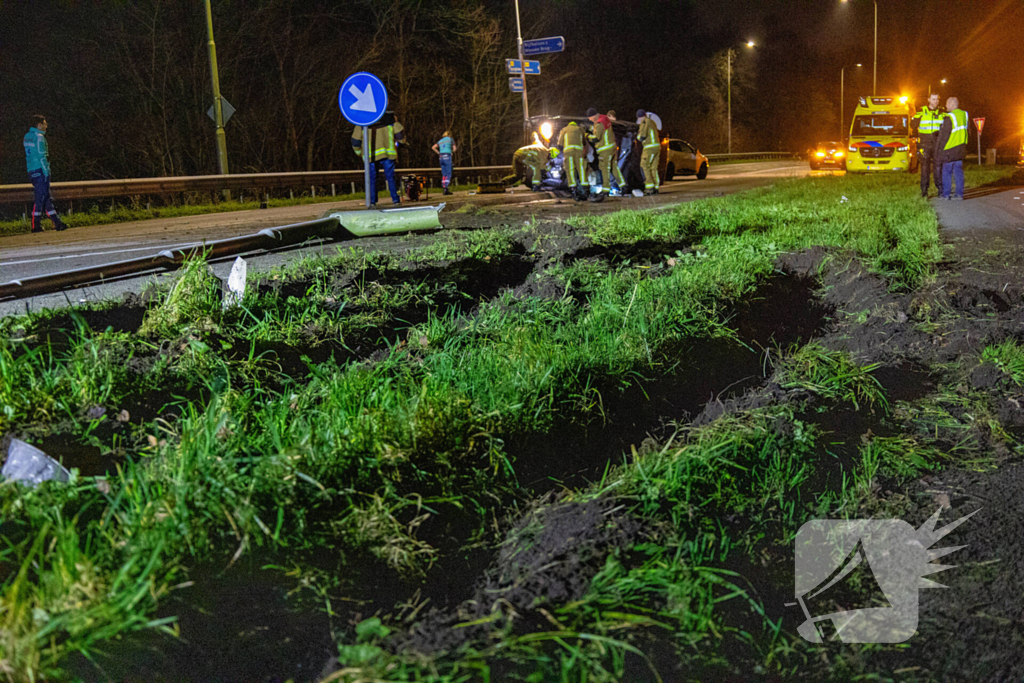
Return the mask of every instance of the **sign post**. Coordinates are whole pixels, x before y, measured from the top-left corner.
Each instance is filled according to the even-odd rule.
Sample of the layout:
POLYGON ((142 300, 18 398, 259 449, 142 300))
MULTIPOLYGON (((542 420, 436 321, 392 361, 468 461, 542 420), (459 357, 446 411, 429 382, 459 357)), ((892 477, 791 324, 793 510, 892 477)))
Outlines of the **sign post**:
POLYGON ((985 120, 984 116, 979 118, 975 118, 974 121, 978 131, 978 166, 982 165, 981 156, 981 148, 982 150, 981 141, 982 131, 984 126, 985 120))
POLYGON ((386 110, 388 102, 387 91, 379 78, 366 72, 358 72, 349 76, 341 86, 338 97, 339 107, 344 117, 354 125, 362 127, 362 154, 364 163, 365 203, 367 207, 371 207, 371 182, 376 183, 376 177, 371 178, 371 153, 372 143, 369 127, 381 119, 386 110))
POLYGON ((530 56, 542 54, 555 53, 564 51, 565 43, 564 37, 560 36, 524 41, 523 46, 523 55, 530 56))
POLYGON ((525 65, 522 65, 524 61, 524 44, 521 33, 521 26, 518 0, 515 0, 515 6, 517 29, 517 34, 518 56, 523 70, 520 74, 523 81, 522 92, 522 96, 524 123, 524 138, 529 144, 529 115, 527 91, 525 81, 525 65))

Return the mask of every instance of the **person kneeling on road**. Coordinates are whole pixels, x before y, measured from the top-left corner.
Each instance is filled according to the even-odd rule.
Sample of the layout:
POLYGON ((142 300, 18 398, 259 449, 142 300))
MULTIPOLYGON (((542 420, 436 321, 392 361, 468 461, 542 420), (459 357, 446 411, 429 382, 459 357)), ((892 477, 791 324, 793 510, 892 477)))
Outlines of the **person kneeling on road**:
POLYGON ((549 156, 549 149, 539 142, 519 148, 513 155, 512 168, 512 174, 505 181, 514 184, 521 178, 524 183, 529 182, 532 191, 537 192, 541 191, 542 171, 546 164, 549 156), (529 172, 529 180, 527 180, 527 172, 529 172))
POLYGON ((49 125, 44 115, 33 115, 32 126, 22 141, 25 149, 28 175, 33 186, 35 203, 32 210, 31 233, 43 232, 41 223, 44 212, 53 223, 57 231, 65 230, 68 226, 59 218, 50 195, 50 167, 48 159, 48 149, 44 135, 49 125))

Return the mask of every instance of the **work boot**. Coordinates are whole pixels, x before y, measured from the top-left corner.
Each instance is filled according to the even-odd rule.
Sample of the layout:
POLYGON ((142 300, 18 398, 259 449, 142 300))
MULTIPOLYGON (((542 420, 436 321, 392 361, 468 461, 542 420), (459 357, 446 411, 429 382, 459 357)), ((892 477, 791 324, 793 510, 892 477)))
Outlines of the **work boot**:
POLYGON ((604 193, 595 193, 590 196, 588 200, 590 202, 600 202, 604 201, 605 197, 604 193))
POLYGON ((67 229, 69 227, 62 221, 60 221, 55 224, 55 230, 58 231, 63 231, 67 229))
POLYGON ((442 194, 445 195, 451 195, 453 194, 449 189, 448 187, 445 187, 442 194))
POLYGON ((41 226, 37 225, 30 230, 31 233, 38 233, 43 232, 43 228, 41 226))

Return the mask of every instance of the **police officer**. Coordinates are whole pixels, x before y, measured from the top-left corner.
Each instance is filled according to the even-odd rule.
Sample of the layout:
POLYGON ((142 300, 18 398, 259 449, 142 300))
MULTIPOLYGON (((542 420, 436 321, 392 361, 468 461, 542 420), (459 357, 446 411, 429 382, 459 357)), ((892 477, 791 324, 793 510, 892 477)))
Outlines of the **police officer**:
POLYGON ((936 145, 938 159, 942 165, 942 193, 940 197, 950 200, 964 200, 964 182, 963 161, 966 157, 969 128, 969 114, 959 108, 959 99, 951 96, 946 103, 947 112, 941 124, 936 145), (953 182, 955 178, 958 192, 953 196, 953 182))
POLYGON ((641 168, 643 172, 645 186, 644 195, 650 195, 658 194, 658 189, 660 182, 658 171, 661 144, 656 123, 648 117, 645 110, 639 109, 636 114, 640 127, 637 137, 638 142, 642 144, 641 168))
POLYGON ((594 124, 590 139, 598 158, 598 165, 601 175, 601 184, 597 189, 598 196, 590 198, 598 202, 603 198, 603 194, 608 188, 610 196, 618 196, 620 192, 611 188, 622 188, 625 184, 622 175, 617 163, 617 146, 610 118, 599 114, 596 108, 590 108, 587 112, 588 119, 594 124))
POLYGON ((576 201, 583 201, 585 192, 584 187, 585 162, 584 147, 584 130, 574 121, 572 121, 560 131, 557 143, 563 154, 563 170, 566 174, 568 186, 576 201))
MULTIPOLYGON (((371 182, 368 190, 370 194, 370 205, 376 205, 378 197, 376 178, 378 161, 384 171, 393 204, 397 205, 401 203, 398 192, 395 174, 398 147, 404 143, 404 127, 397 121, 393 112, 386 112, 384 116, 370 131, 370 139, 373 147, 370 151, 370 166, 371 182)), ((351 136, 353 151, 362 158, 362 128, 356 125, 351 136)))
POLYGON ((33 115, 32 126, 23 139, 26 156, 27 171, 34 189, 35 202, 33 207, 31 223, 31 233, 43 232, 41 223, 44 212, 53 223, 56 231, 64 231, 67 227, 56 213, 50 194, 50 167, 48 159, 48 148, 44 137, 49 125, 44 115, 33 115))
POLYGON ((930 181, 933 175, 938 195, 943 196, 943 184, 941 167, 935 158, 936 151, 935 146, 941 124, 945 114, 939 105, 940 98, 938 93, 930 93, 928 101, 928 105, 922 108, 912 119, 912 125, 916 127, 919 140, 918 144, 921 196, 927 199, 930 181))

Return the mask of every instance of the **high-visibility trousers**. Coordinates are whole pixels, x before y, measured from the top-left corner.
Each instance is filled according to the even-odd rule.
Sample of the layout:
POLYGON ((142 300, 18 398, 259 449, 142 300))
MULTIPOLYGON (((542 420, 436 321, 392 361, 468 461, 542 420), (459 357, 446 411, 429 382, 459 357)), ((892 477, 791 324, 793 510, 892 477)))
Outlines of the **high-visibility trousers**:
POLYGON ((567 175, 567 181, 570 188, 584 184, 586 176, 585 169, 586 160, 582 150, 569 150, 564 153, 563 168, 567 175))
POLYGON ((620 189, 625 186, 621 171, 615 162, 616 158, 616 150, 614 148, 598 154, 599 169, 601 174, 601 192, 611 188, 613 177, 620 189))
POLYGON ((658 174, 658 170, 660 154, 660 145, 659 147, 645 148, 643 151, 641 161, 641 170, 643 171, 646 190, 655 189, 660 185, 660 179, 658 174))
POLYGON ((530 174, 530 179, 531 185, 535 187, 541 184, 542 176, 542 169, 541 164, 536 161, 528 161, 524 163, 530 174))

